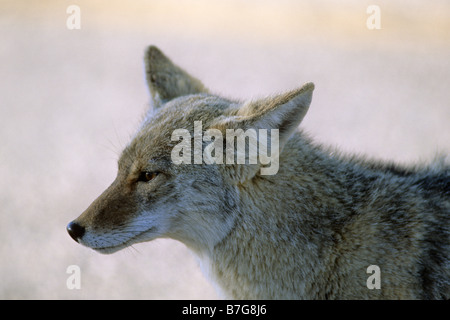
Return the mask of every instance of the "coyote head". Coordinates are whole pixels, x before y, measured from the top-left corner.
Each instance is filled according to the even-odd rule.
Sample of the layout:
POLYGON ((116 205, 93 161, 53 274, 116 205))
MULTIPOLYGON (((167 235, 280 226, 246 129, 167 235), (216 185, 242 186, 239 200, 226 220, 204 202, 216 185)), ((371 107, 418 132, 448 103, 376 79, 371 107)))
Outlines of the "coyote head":
MULTIPOLYGON (((277 149, 268 150, 266 154, 280 152, 305 115, 311 101, 314 84, 308 83, 298 89, 261 100, 242 102, 222 98, 210 93, 201 82, 170 61, 158 48, 151 46, 146 51, 145 59, 147 80, 151 95, 152 105, 138 131, 123 151, 118 162, 118 173, 114 182, 76 219, 68 224, 67 229, 71 237, 78 242, 102 253, 111 253, 138 242, 148 241, 160 237, 168 237, 181 241, 195 250, 210 249, 227 235, 241 214, 239 208, 244 186, 262 174, 261 169, 268 165, 263 158, 244 156, 239 163, 239 151, 235 156, 229 152, 235 150, 234 143, 219 141, 233 129, 236 139, 243 138, 246 147, 240 153, 252 150, 261 151, 266 145, 261 143, 262 137, 257 135, 262 130, 276 130, 277 149)), ((278 156, 275 166, 278 171, 278 156)))

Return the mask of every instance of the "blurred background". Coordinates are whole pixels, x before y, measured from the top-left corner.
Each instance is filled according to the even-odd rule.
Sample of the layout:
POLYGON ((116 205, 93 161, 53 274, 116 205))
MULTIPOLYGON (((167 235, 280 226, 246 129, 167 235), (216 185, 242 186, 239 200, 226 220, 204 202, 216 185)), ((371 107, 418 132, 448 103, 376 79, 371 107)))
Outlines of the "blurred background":
POLYGON ((136 128, 148 105, 149 97, 144 78, 142 57, 146 46, 155 44, 177 63, 202 80, 213 92, 238 99, 257 98, 297 87, 311 80, 316 86, 312 105, 301 126, 319 143, 337 146, 345 152, 404 163, 431 161, 439 153, 450 154, 450 3, 446 0, 415 1, 315 0, 302 1, 276 0, 181 1, 165 0, 40 1, 0 0, 0 299, 217 299, 215 291, 203 276, 192 254, 181 243, 165 239, 137 245, 112 255, 101 255, 74 242, 66 233, 65 225, 80 214, 115 178, 118 155, 136 128), (65 283, 71 274, 65 272, 70 265, 78 265, 81 271, 81 289, 70 290, 65 283), (71 15, 65 11, 71 5, 77 5, 81 11, 80 29, 69 30, 66 23, 71 15), (369 29, 367 24, 373 13, 366 11, 371 4, 380 7, 379 29, 369 29))

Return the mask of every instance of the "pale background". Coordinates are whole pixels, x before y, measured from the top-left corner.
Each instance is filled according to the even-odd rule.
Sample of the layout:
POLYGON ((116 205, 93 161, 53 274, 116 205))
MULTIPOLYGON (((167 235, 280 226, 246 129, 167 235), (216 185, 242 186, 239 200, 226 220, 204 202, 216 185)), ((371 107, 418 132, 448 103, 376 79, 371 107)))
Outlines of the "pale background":
POLYGON ((145 47, 150 44, 158 45, 168 56, 202 80, 214 92, 241 99, 260 97, 300 86, 304 82, 313 81, 316 85, 312 106, 302 125, 320 143, 338 146, 343 150, 381 159, 392 159, 402 163, 431 160, 437 152, 450 153, 450 6, 447 0, 414 1, 410 0, 382 1, 346 0, 274 1, 142 1, 92 1, 86 0, 46 1, 0 0, 0 299, 217 299, 215 291, 203 277, 193 257, 183 244, 169 240, 160 240, 135 246, 112 255, 101 255, 74 242, 66 233, 65 225, 80 214, 114 179, 118 154, 136 128, 148 102, 142 59, 145 47), (366 8, 372 4, 379 5, 381 10, 381 30, 368 30, 366 8), (81 30, 67 30, 67 8, 72 3, 81 8, 81 30), (81 290, 69 290, 66 286, 68 265, 78 265, 81 270, 81 290))

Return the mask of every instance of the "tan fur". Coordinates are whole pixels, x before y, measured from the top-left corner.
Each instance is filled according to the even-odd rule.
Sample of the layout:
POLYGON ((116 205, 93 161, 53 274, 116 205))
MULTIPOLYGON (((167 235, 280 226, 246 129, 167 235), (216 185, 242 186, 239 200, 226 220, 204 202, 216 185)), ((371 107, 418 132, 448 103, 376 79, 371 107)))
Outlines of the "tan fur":
POLYGON ((295 90, 257 101, 233 101, 210 94, 202 83, 171 62, 160 50, 152 46, 146 52, 146 69, 153 105, 137 133, 121 155, 117 179, 85 212, 68 226, 69 232, 77 241, 102 253, 111 253, 137 242, 148 241, 160 237, 169 237, 185 243, 199 258, 202 267, 225 298, 255 299, 450 299, 450 168, 445 164, 419 168, 403 168, 393 165, 331 155, 327 149, 314 145, 297 127, 305 115, 311 102, 314 85, 309 83, 295 90), (280 142, 279 169, 275 175, 261 175, 262 164, 174 164, 171 160, 171 151, 178 142, 171 139, 173 130, 183 128, 193 134, 193 121, 202 121, 203 130, 217 129, 224 133, 228 129, 278 129, 280 142), (378 265, 381 271, 381 289, 371 289, 367 287, 369 265, 378 265), (146 173, 155 173, 150 181, 145 181, 146 173))

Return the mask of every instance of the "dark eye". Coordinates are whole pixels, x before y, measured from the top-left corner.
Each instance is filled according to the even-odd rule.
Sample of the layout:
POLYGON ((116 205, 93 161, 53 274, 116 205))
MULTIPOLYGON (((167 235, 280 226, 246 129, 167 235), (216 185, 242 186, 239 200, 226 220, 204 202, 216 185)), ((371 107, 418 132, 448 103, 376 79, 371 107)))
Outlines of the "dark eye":
POLYGON ((144 182, 148 182, 152 180, 158 176, 159 174, 159 172, 141 172, 139 176, 138 181, 144 182))

